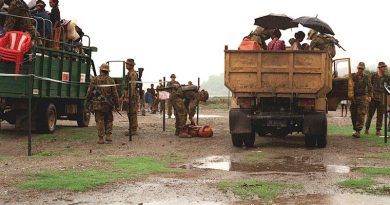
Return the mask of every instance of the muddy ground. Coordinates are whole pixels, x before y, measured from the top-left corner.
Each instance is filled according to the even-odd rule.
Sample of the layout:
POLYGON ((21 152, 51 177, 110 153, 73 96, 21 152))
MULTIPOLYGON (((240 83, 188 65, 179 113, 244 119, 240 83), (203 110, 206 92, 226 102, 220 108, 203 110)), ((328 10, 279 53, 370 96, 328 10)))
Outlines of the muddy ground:
MULTIPOLYGON (((166 131, 162 132, 162 115, 149 113, 145 116, 139 116, 139 132, 130 143, 123 134, 127 128, 126 119, 115 114, 114 140, 113 144, 97 145, 96 139, 67 141, 56 139, 33 143, 33 153, 50 153, 48 157, 27 157, 27 140, 25 134, 16 132, 7 122, 2 122, 1 132, 11 133, 12 136, 0 136, 0 204, 265 204, 263 200, 257 198, 243 199, 230 192, 223 192, 215 185, 221 181, 230 181, 251 179, 289 184, 301 185, 302 188, 282 194, 271 203, 278 204, 390 204, 390 196, 370 194, 363 191, 340 188, 336 183, 348 179, 365 178, 366 176, 357 170, 362 167, 390 167, 390 160, 370 157, 374 154, 390 152, 388 147, 370 143, 362 139, 354 139, 350 137, 333 135, 328 137, 328 146, 323 149, 309 149, 305 147, 302 135, 289 136, 284 139, 268 137, 257 137, 254 148, 237 148, 232 146, 228 125, 228 109, 212 109, 207 106, 202 106, 201 111, 202 115, 199 121, 201 125, 210 125, 214 131, 214 136, 208 139, 198 138, 182 139, 173 135, 173 127, 174 119, 168 119, 166 131), (16 185, 26 179, 28 173, 44 170, 74 170, 94 167, 105 168, 100 159, 108 156, 121 157, 150 156, 160 158, 172 157, 169 166, 185 171, 175 174, 153 174, 140 178, 112 183, 84 192, 74 192, 61 190, 41 191, 22 190, 16 185)), ((350 123, 350 118, 341 118, 339 112, 331 112, 328 116, 328 125, 333 126, 341 126, 350 123)), ((77 126, 75 122, 59 121, 58 132, 67 127, 77 126)), ((390 177, 380 176, 375 179, 381 185, 390 185, 390 177)), ((92 118, 90 126, 95 126, 92 118)), ((78 132, 84 132, 81 127, 78 132)))

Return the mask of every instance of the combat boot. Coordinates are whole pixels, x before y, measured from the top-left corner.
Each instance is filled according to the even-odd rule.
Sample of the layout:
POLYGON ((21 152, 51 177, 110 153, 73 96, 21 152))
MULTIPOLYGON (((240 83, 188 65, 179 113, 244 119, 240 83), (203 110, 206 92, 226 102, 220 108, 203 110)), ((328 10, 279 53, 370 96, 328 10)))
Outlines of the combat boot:
POLYGON ((367 129, 366 128, 364 134, 367 135, 369 135, 369 130, 367 129))
POLYGON ((105 141, 108 143, 112 143, 112 136, 110 135, 106 135, 106 137, 105 141))
POLYGON ((377 130, 376 132, 376 136, 381 136, 381 130, 377 130))
POLYGON ((360 131, 355 131, 352 136, 355 138, 360 138, 360 131))
POLYGON ((97 142, 97 144, 104 144, 104 141, 103 136, 99 136, 99 138, 97 142))
POLYGON ((180 132, 180 129, 176 129, 175 132, 175 136, 179 136, 180 132))

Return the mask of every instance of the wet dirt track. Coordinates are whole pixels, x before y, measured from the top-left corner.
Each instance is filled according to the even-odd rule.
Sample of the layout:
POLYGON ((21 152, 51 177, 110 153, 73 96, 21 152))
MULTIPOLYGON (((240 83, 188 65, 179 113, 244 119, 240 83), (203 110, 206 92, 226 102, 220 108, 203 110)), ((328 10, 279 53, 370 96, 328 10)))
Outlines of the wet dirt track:
MULTIPOLYGON (((34 151, 43 151, 60 154, 41 160, 32 160, 25 156, 26 150, 26 141, 23 136, 12 138, 0 138, 0 154, 4 159, 0 160, 0 170, 2 174, 0 181, 0 204, 147 204, 151 205, 162 204, 244 204, 265 204, 261 199, 243 200, 229 192, 225 193, 219 190, 216 184, 221 181, 231 181, 247 179, 302 185, 302 189, 279 196, 273 203, 282 204, 390 204, 390 197, 375 195, 338 187, 336 183, 348 179, 367 177, 357 170, 362 167, 390 167, 390 161, 367 157, 371 153, 385 153, 389 151, 388 147, 369 144, 363 140, 340 136, 332 136, 328 138, 328 146, 324 149, 307 149, 304 145, 303 136, 299 135, 289 136, 285 139, 266 137, 256 139, 255 148, 236 148, 232 146, 228 128, 228 111, 212 110, 205 108, 199 124, 203 125, 208 124, 214 129, 214 136, 209 139, 196 138, 180 139, 173 135, 173 127, 174 119, 167 120, 167 132, 162 132, 162 118, 160 114, 153 115, 148 113, 145 117, 139 116, 140 131, 131 143, 123 134, 127 127, 127 122, 119 116, 115 116, 114 143, 110 145, 97 145, 94 140, 86 143, 74 142, 51 142, 33 147, 34 151), (172 176, 153 175, 133 181, 127 181, 108 184, 87 192, 49 191, 23 191, 15 187, 15 183, 23 179, 23 175, 28 171, 37 171, 49 168, 57 170, 73 168, 78 169, 100 165, 97 159, 108 155, 128 157, 137 156, 160 156, 173 155, 179 158, 170 164, 171 167, 183 170, 183 174, 172 176), (67 147, 77 151, 78 155, 61 154, 67 147)), ((339 113, 329 113, 328 124, 338 125, 349 124, 351 119, 336 117, 339 113)), ((389 185, 390 177, 379 177, 377 181, 384 185, 389 185)), ((60 121, 61 126, 75 126, 72 122, 60 121)), ((4 121, 1 129, 11 129, 4 121)))

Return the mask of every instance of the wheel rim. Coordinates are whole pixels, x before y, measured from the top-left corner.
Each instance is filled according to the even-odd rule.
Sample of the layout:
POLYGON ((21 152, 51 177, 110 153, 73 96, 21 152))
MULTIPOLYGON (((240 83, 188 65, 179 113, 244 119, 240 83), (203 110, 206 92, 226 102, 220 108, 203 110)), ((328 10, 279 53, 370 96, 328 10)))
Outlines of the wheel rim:
POLYGON ((51 130, 55 127, 56 119, 55 113, 54 110, 50 110, 48 114, 49 114, 48 117, 48 125, 50 130, 51 130))

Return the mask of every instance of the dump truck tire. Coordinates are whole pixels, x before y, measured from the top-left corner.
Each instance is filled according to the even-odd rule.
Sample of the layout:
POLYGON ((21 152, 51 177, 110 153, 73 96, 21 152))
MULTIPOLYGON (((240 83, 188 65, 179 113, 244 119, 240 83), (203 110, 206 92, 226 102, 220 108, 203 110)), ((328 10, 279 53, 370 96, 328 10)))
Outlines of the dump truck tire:
POLYGON ((251 134, 245 135, 243 139, 244 141, 245 146, 248 147, 254 147, 255 138, 255 134, 253 133, 251 134))
POLYGON ((231 134, 232 142, 235 147, 242 147, 244 140, 243 142, 243 138, 242 135, 235 134, 231 134))
POLYGON ((308 147, 315 147, 316 145, 316 136, 307 134, 305 136, 305 146, 308 147))
POLYGON ((46 105, 42 107, 42 111, 38 121, 38 126, 37 128, 39 132, 48 133, 54 133, 56 127, 57 117, 56 108, 54 104, 50 103, 51 104, 46 104, 46 105))
POLYGON ((77 119, 78 128, 79 127, 88 127, 90 120, 91 114, 90 112, 85 110, 86 109, 82 109, 82 113, 78 114, 77 119))
POLYGON ((327 144, 327 136, 325 135, 320 135, 316 136, 317 138, 317 147, 320 148, 325 148, 327 144))

